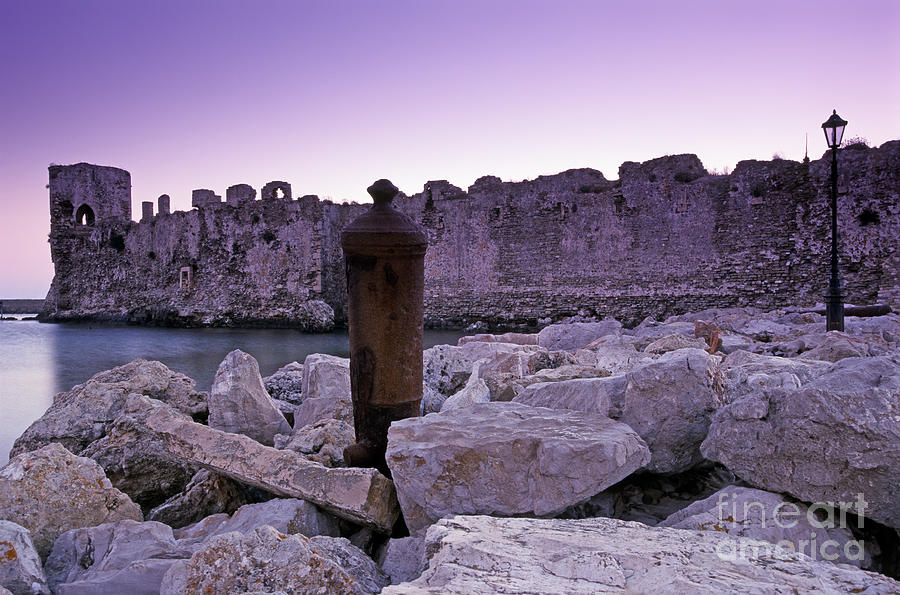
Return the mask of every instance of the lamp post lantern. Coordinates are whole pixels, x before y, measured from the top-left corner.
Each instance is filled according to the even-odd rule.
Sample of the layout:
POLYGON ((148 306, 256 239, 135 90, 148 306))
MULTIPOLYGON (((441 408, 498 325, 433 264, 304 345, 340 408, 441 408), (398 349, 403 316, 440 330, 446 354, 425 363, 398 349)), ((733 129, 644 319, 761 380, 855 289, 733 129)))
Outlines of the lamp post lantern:
POLYGON ((825 297, 826 307, 826 330, 844 331, 844 308, 841 283, 839 276, 838 262, 837 207, 837 182, 838 178, 837 159, 837 152, 842 140, 844 129, 848 122, 836 114, 836 110, 833 110, 833 114, 822 126, 828 146, 832 151, 831 180, 831 227, 832 235, 830 266, 831 272, 828 292, 825 297))

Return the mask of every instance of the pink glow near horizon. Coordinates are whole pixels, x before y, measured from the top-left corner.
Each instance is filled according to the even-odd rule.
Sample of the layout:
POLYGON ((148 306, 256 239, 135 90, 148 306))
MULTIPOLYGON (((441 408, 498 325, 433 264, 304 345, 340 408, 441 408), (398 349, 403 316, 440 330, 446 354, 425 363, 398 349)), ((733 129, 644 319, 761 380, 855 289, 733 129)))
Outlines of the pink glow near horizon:
POLYGON ((368 200, 363 189, 375 179, 388 176, 408 195, 419 191, 427 180, 444 179, 464 188, 484 174, 517 181, 576 167, 594 167, 613 180, 622 161, 642 161, 670 153, 696 153, 708 169, 732 168, 741 159, 801 158, 807 132, 812 159, 826 150, 819 126, 835 108, 849 123, 847 137, 864 136, 873 146, 900 136, 900 4, 889 0, 726 3, 718 1, 459 1, 329 2, 115 1, 111 0, 7 2, 0 4, 1 81, 0 120, 3 227, 0 236, 0 297, 43 297, 53 273, 46 238, 48 227, 47 164, 84 161, 121 167, 131 172, 135 215, 143 202, 170 193, 173 209, 189 209, 192 188, 210 188, 223 195, 227 185, 246 182, 258 189, 269 180, 287 180, 297 195, 314 194, 339 200, 368 200))

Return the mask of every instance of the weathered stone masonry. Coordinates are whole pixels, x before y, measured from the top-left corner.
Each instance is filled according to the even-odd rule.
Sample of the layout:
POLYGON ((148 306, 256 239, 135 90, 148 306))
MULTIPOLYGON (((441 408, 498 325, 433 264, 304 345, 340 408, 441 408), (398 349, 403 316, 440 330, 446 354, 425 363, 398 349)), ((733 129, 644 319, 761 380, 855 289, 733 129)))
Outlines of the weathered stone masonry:
MULTIPOLYGON (((740 162, 729 176, 709 176, 695 155, 680 155, 621 165, 617 182, 592 169, 572 170, 519 183, 504 183, 493 177, 481 177, 466 192, 444 181, 429 182, 422 193, 397 199, 394 204, 428 228, 430 245, 426 258, 426 321, 432 325, 461 325, 478 319, 495 324, 529 324, 576 315, 591 317, 614 316, 627 322, 713 307, 753 305, 764 309, 821 302, 827 283, 829 169, 827 159, 804 163, 783 160, 740 162)), ((162 195, 156 215, 152 203, 144 203, 141 223, 131 221, 130 175, 122 169, 84 164, 50 167, 51 249, 56 274, 44 306, 46 320, 112 320, 154 324, 291 326, 312 330, 329 328, 332 308, 339 323, 343 320, 345 293, 339 230, 368 206, 332 203, 310 195, 293 200, 290 183, 270 182, 259 192, 244 183, 228 188, 225 202, 211 190, 194 190, 192 211, 168 213, 169 196, 162 195)), ((876 149, 849 148, 840 152, 839 209, 842 275, 850 303, 900 302, 900 141, 891 141, 876 149)))

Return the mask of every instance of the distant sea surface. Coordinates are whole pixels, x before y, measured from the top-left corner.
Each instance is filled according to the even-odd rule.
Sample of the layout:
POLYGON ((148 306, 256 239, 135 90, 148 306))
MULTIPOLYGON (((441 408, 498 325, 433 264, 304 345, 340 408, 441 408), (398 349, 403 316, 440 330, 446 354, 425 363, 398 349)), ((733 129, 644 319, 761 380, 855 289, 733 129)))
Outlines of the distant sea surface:
MULTIPOLYGON (((257 358, 263 377, 270 375, 282 366, 293 361, 302 362, 310 353, 325 353, 345 357, 349 357, 349 340, 346 331, 327 334, 305 334, 289 329, 186 329, 76 324, 44 324, 33 321, 0 321, 0 465, 5 464, 14 440, 51 405, 54 395, 85 381, 94 374, 139 358, 161 361, 173 370, 185 374, 196 381, 198 390, 208 391, 218 366, 229 351, 239 348, 257 358)), ((446 343, 455 344, 463 331, 425 331, 425 347, 446 343)))

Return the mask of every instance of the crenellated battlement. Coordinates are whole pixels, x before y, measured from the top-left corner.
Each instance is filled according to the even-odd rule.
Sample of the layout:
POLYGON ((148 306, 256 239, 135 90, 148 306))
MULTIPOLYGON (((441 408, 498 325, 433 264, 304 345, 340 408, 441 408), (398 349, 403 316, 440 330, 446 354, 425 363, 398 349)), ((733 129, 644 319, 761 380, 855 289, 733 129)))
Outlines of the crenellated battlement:
MULTIPOLYGON (((433 325, 462 325, 479 319, 494 324, 524 325, 573 316, 596 318, 611 315, 626 321, 723 306, 757 306, 765 309, 822 302, 827 278, 830 172, 827 161, 741 161, 730 175, 710 175, 695 155, 686 154, 621 164, 618 180, 607 180, 601 172, 584 167, 520 182, 504 182, 493 176, 480 177, 466 191, 444 180, 428 181, 420 193, 399 196, 394 204, 429 230, 429 248, 426 257, 426 320, 433 325)), ((313 330, 327 328, 332 315, 340 323, 345 305, 344 270, 339 240, 341 228, 369 206, 293 195, 290 182, 270 181, 258 189, 244 183, 228 187, 223 197, 210 189, 193 190, 190 211, 171 211, 169 195, 143 202, 140 222, 131 221, 130 175, 122 169, 81 164, 50 167, 51 247, 56 274, 44 314, 51 319, 109 319, 156 324, 293 326, 313 330)), ((845 149, 840 152, 839 207, 842 275, 850 303, 900 303, 900 141, 891 141, 876 149, 845 149)))

